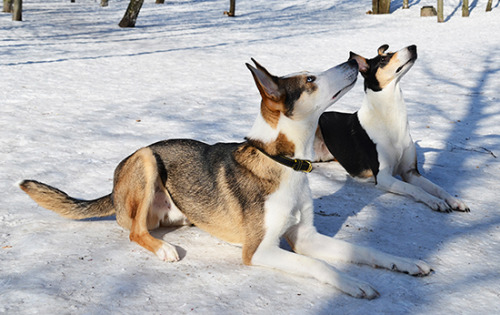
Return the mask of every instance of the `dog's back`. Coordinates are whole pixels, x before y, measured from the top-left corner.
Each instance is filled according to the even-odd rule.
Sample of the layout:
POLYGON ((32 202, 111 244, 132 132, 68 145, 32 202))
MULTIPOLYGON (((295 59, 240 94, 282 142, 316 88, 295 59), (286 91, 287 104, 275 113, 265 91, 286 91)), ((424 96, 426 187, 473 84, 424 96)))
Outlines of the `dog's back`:
POLYGON ((221 143, 210 145, 193 140, 171 140, 155 143, 149 147, 157 159, 158 171, 173 202, 188 219, 194 224, 216 236, 229 242, 242 244, 246 233, 250 233, 243 225, 243 216, 253 216, 255 220, 263 220, 263 207, 266 197, 277 189, 281 180, 282 169, 278 165, 267 160, 257 153, 255 148, 246 143, 221 143))
POLYGON ((321 115, 319 122, 319 127, 326 146, 331 153, 335 158, 346 170, 351 176, 366 177, 377 175, 379 168, 378 156, 375 145, 366 132, 361 126, 356 113, 326 112, 321 115))

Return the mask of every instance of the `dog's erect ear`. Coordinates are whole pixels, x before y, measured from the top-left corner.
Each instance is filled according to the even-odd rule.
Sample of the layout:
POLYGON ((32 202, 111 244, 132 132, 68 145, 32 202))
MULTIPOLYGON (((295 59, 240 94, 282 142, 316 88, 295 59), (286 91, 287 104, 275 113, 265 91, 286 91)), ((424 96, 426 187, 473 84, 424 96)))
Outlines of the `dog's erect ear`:
POLYGON ((389 45, 385 44, 381 46, 378 49, 378 55, 382 55, 389 47, 389 45))
POLYGON ((278 102, 282 99, 282 94, 278 86, 276 77, 272 75, 263 67, 254 60, 252 59, 258 68, 256 68, 251 65, 246 63, 247 68, 251 71, 258 89, 263 99, 269 100, 273 102, 278 102))
POLYGON ((359 70, 362 74, 367 72, 369 69, 369 65, 367 62, 366 58, 363 57, 353 52, 350 52, 350 55, 349 60, 354 59, 358 64, 358 68, 359 70))
POLYGON ((270 76, 272 75, 266 70, 268 69, 266 69, 253 58, 251 58, 252 62, 255 64, 256 68, 264 72, 270 76))

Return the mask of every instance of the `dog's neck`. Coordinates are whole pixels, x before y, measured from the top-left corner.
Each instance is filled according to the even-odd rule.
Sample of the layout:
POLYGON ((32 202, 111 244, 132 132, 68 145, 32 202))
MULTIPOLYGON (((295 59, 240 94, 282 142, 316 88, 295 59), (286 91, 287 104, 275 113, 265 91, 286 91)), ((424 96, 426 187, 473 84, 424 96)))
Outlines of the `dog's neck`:
POLYGON ((282 114, 275 129, 259 114, 247 137, 250 141, 268 154, 273 155, 282 155, 290 158, 305 159, 313 159, 313 144, 315 127, 313 123, 298 122, 291 119, 282 114))
POLYGON ((366 89, 364 99, 361 107, 358 112, 358 116, 362 124, 366 124, 377 121, 382 122, 386 128, 395 129, 394 132, 406 132, 407 126, 407 110, 401 89, 398 81, 393 81, 380 91, 375 92, 370 89, 366 89))

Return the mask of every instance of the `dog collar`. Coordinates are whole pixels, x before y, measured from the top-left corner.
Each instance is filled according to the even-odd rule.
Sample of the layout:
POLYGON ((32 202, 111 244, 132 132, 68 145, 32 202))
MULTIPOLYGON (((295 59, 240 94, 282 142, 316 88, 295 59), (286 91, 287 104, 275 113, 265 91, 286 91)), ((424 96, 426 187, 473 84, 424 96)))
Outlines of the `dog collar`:
POLYGON ((291 168, 296 171, 300 171, 306 173, 310 173, 312 170, 312 162, 308 160, 297 159, 293 159, 286 157, 282 155, 271 155, 266 152, 262 149, 256 146, 254 147, 256 148, 265 155, 277 162, 283 165, 291 168))

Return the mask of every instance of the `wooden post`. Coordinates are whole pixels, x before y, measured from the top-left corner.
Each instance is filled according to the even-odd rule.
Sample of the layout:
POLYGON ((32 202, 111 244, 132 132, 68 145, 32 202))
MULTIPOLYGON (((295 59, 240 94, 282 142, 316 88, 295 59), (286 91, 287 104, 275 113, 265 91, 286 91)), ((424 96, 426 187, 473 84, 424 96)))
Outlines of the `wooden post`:
POLYGON ((13 1, 12 20, 15 21, 22 21, 22 0, 15 0, 13 1))
POLYGON ((488 12, 492 10, 492 0, 488 0, 488 2, 486 8, 486 12, 488 12))
POLYGON ((390 13, 390 8, 391 0, 372 0, 372 13, 375 14, 386 14, 390 13))
POLYGON ((409 9, 409 3, 408 2, 410 1, 406 0, 403 0, 403 7, 401 8, 405 9, 409 9))
POLYGON ((3 12, 10 13, 12 12, 12 2, 14 1, 10 0, 3 0, 3 12))
POLYGON ((374 14, 378 14, 379 10, 379 1, 377 0, 372 0, 372 13, 374 14))
POLYGON ((462 17, 469 17, 469 1, 467 0, 463 0, 462 11, 462 17))
POLYGON ((120 27, 135 27, 136 21, 139 14, 141 8, 143 4, 144 0, 131 0, 123 17, 119 24, 120 27))
POLYGON ((108 0, 101 0, 100 2, 100 6, 103 7, 107 7, 108 5, 108 0))
POLYGON ((156 0, 156 2, 154 3, 159 4, 164 4, 165 0, 156 0))
POLYGON ((443 11, 443 0, 438 0, 437 3, 437 19, 438 23, 440 23, 444 22, 443 11))
POLYGON ((230 6, 229 11, 224 11, 224 14, 230 17, 234 17, 235 15, 235 10, 236 0, 230 0, 230 6))

